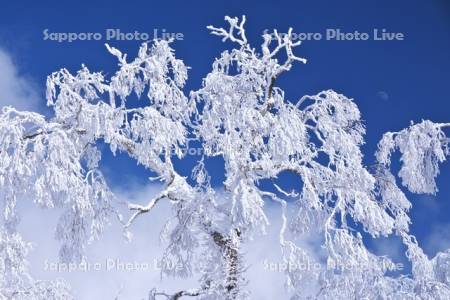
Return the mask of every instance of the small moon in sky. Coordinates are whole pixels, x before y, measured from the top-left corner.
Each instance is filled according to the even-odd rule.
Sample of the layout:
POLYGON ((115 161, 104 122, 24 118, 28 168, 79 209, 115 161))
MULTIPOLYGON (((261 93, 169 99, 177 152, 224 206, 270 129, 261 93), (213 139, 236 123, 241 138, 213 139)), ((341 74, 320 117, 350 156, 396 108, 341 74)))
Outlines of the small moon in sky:
POLYGON ((389 99, 389 94, 387 92, 383 91, 378 91, 377 94, 378 97, 384 101, 388 101, 389 99))

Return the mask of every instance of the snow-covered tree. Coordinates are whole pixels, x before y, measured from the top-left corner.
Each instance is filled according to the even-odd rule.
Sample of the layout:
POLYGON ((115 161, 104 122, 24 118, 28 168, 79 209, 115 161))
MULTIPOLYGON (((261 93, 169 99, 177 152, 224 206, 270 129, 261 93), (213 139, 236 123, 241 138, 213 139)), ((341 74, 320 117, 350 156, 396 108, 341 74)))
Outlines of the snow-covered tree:
POLYGON ((170 41, 158 40, 142 45, 136 58, 130 60, 116 48, 107 45, 108 51, 118 59, 118 70, 110 79, 83 66, 75 75, 64 69, 49 75, 47 82, 47 103, 55 113, 50 120, 36 113, 4 107, 0 114, 0 201, 2 210, 0 232, 0 298, 5 299, 71 299, 69 287, 62 282, 46 282, 33 279, 28 272, 26 259, 29 246, 17 230, 20 217, 16 202, 29 198, 41 208, 58 208, 62 211, 55 235, 61 243, 60 258, 63 262, 83 261, 85 245, 100 236, 105 226, 117 220, 122 224, 126 235, 130 233, 137 218, 149 217, 160 201, 169 201, 174 211, 162 233, 166 243, 162 273, 168 276, 199 276, 198 286, 190 290, 164 292, 149 286, 149 299, 179 299, 187 296, 202 299, 251 299, 246 287, 246 260, 241 247, 271 225, 263 207, 267 200, 280 204, 282 225, 279 238, 284 263, 314 262, 321 267, 310 270, 286 270, 286 280, 293 299, 450 299, 450 251, 439 253, 432 260, 426 256, 409 230, 410 221, 408 214, 411 204, 403 192, 405 188, 414 193, 435 193, 439 166, 450 154, 449 140, 444 132, 450 125, 425 121, 398 132, 387 132, 379 143, 375 166, 365 167, 361 150, 365 132, 360 112, 353 100, 330 89, 294 102, 286 99, 283 91, 276 83, 277 78, 291 69, 295 63, 306 63, 306 59, 296 56, 293 49, 301 44, 293 41, 291 28, 285 35, 276 31, 264 35, 260 49, 249 45, 244 29, 245 19, 226 17, 228 28, 207 27, 212 33, 232 42, 237 47, 222 53, 214 62, 200 89, 185 94, 188 67, 176 57, 170 41), (163 183, 163 189, 145 205, 128 202, 129 216, 119 213, 119 204, 99 168, 102 154, 98 143, 107 144, 112 152, 122 151, 145 167, 163 183), (193 141, 202 145, 203 158, 222 157, 225 163, 225 179, 222 190, 211 188, 208 171, 202 158, 193 171, 191 180, 180 175, 172 163, 172 157, 183 158, 193 141), (363 235, 375 238, 394 235, 400 237, 407 249, 406 255, 412 265, 412 276, 388 276, 396 266, 388 257, 375 255, 364 244, 363 235), (322 241, 325 257, 321 260, 297 241, 305 235, 313 235, 322 241), (282 171, 295 174, 298 180, 297 188, 290 192, 280 189, 275 180, 282 171), (391 155, 399 151, 401 187, 396 183, 397 175, 391 173, 391 155), (127 101, 133 93, 145 100, 140 107, 130 108, 127 101), (259 183, 268 178, 272 187, 259 183), (163 266, 182 266, 176 269, 163 266))

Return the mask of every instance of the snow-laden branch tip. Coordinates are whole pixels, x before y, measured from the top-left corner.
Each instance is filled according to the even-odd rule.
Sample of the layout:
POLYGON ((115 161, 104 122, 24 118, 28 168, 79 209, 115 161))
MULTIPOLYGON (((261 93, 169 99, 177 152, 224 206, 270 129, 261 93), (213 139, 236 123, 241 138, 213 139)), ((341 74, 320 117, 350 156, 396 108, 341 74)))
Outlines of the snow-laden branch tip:
POLYGON ((247 45, 247 40, 244 27, 246 20, 245 14, 243 15, 241 21, 236 17, 233 18, 228 16, 225 17, 225 21, 227 21, 229 25, 229 29, 227 30, 223 28, 218 28, 211 25, 207 26, 207 29, 209 29, 213 35, 222 36, 222 41, 231 40, 229 41, 235 42, 242 46, 247 45))
POLYGON ((222 53, 213 63, 200 88, 188 94, 184 91, 189 69, 175 54, 168 41, 160 40, 142 44, 135 58, 127 61, 127 54, 106 44, 107 50, 119 60, 117 71, 109 78, 102 72, 92 72, 84 65, 74 75, 64 68, 47 78, 47 101, 55 115, 50 119, 36 113, 19 111, 11 107, 1 108, 0 120, 0 299, 72 299, 67 286, 59 281, 43 282, 32 278, 27 268, 30 245, 20 234, 20 201, 29 199, 41 208, 57 208, 61 213, 55 235, 61 244, 60 257, 63 262, 82 262, 86 245, 99 237, 112 218, 117 218, 128 234, 138 217, 151 217, 159 202, 167 200, 172 209, 161 235, 165 247, 161 262, 161 275, 198 278, 198 289, 166 293, 149 288, 151 300, 184 298, 248 300, 246 244, 276 224, 267 212, 267 199, 281 205, 279 240, 283 264, 287 266, 315 263, 314 269, 285 269, 291 299, 450 299, 449 249, 429 259, 409 230, 411 220, 408 215, 411 204, 391 170, 392 153, 399 150, 401 166, 398 176, 405 187, 416 193, 435 193, 438 187, 436 181, 441 165, 450 155, 448 131, 450 123, 420 122, 400 131, 386 133, 379 143, 375 168, 366 167, 361 147, 364 143, 365 127, 361 114, 354 100, 330 90, 304 96, 295 105, 275 83, 278 77, 292 68, 294 62, 307 62, 293 52, 300 42, 294 40, 291 27, 285 35, 276 30, 264 34, 260 53, 247 42, 244 18, 226 18, 228 29, 207 26, 211 33, 236 43, 239 47, 222 53), (108 149, 114 154, 120 151, 144 167, 163 184, 162 190, 143 204, 117 201, 99 167, 103 152, 108 149), (408 276, 393 277, 394 263, 388 257, 376 255, 365 244, 361 231, 375 240, 381 236, 397 236, 405 246, 407 259, 412 263, 412 273, 408 276), (189 154, 193 144, 202 146, 202 158, 193 169, 191 178, 181 176, 172 160, 189 154), (213 187, 206 160, 219 156, 224 163, 224 189, 213 187), (279 175, 286 172, 293 175, 294 188, 291 192, 281 189, 279 175), (322 244, 311 251, 299 240, 312 236, 322 244), (139 108, 127 102, 133 93, 141 98, 139 108), (117 206, 125 203, 128 209, 123 218, 117 206), (340 271, 330 270, 330 264, 340 271))
POLYGON ((189 297, 196 297, 201 295, 203 291, 199 289, 184 290, 173 294, 169 294, 164 292, 156 291, 158 290, 154 289, 150 292, 149 299, 150 300, 156 300, 164 298, 164 299, 171 300, 177 300, 181 298, 186 296, 189 297))

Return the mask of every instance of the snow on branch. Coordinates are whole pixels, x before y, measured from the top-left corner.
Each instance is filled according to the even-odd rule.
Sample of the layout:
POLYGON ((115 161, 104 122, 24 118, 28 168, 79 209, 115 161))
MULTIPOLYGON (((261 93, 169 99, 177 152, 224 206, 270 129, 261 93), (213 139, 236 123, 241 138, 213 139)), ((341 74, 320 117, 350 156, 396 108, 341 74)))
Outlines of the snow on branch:
POLYGON ((161 239, 167 244, 162 260, 161 275, 199 278, 199 289, 183 290, 172 294, 151 290, 149 299, 177 300, 186 297, 235 300, 247 299, 245 272, 247 268, 244 250, 248 241, 265 232, 271 221, 266 205, 268 198, 281 206, 280 246, 284 264, 315 262, 320 267, 313 270, 286 270, 292 299, 450 299, 450 282, 446 276, 450 262, 450 251, 440 253, 430 260, 410 233, 408 211, 411 205, 390 171, 391 153, 400 151, 402 166, 398 176, 411 192, 434 193, 440 164, 450 156, 449 138, 445 133, 450 124, 425 121, 400 131, 386 133, 379 144, 375 171, 365 165, 361 148, 364 143, 365 126, 360 112, 354 100, 330 90, 304 96, 294 105, 275 84, 278 77, 291 69, 294 62, 307 63, 293 52, 301 41, 295 41, 291 27, 286 34, 264 32, 260 53, 248 43, 245 30, 245 15, 240 19, 226 16, 227 29, 208 26, 211 33, 238 44, 238 48, 223 52, 213 63, 212 70, 204 79, 200 88, 187 95, 184 90, 188 68, 165 40, 142 44, 136 57, 127 61, 127 55, 110 45, 105 48, 118 59, 118 68, 111 78, 101 72, 92 72, 84 65, 75 74, 63 69, 50 75, 47 80, 47 101, 55 116, 49 120, 38 114, 5 107, 0 112, 0 257, 0 297, 13 299, 29 293, 31 299, 69 299, 67 288, 55 283, 43 284, 29 279, 25 258, 30 246, 18 233, 20 217, 17 204, 25 195, 41 207, 63 209, 55 234, 62 244, 60 254, 62 261, 83 261, 85 245, 99 236, 118 204, 99 168, 102 152, 97 143, 106 143, 113 154, 121 150, 163 182, 162 190, 143 204, 127 202, 128 220, 119 219, 127 233, 138 218, 150 212, 163 200, 172 205, 172 213, 161 234, 161 239), (400 237, 407 249, 406 256, 413 265, 413 276, 394 278, 385 272, 394 270, 391 259, 373 254, 367 247, 361 231, 374 238, 395 234, 400 237), (182 158, 191 141, 202 147, 203 155, 192 173, 192 179, 181 176, 172 162, 173 157, 182 158), (224 163, 223 191, 212 187, 204 159, 220 156, 224 163), (297 241, 313 233, 321 243, 320 259, 297 241), (297 191, 282 189, 278 176, 285 171, 294 174, 297 191), (130 107, 127 101, 132 93, 143 99, 139 107, 130 107), (330 271, 328 262, 343 268, 336 272, 330 271))
POLYGON ((213 35, 222 36, 222 41, 230 40, 237 43, 242 46, 247 45, 247 38, 246 38, 244 25, 247 19, 244 14, 241 21, 236 17, 232 18, 228 16, 225 16, 225 21, 229 22, 229 29, 227 30, 223 28, 217 28, 211 25, 207 26, 207 29, 209 29, 213 35), (237 36, 235 35, 235 31, 237 32, 237 36))
POLYGON ((437 188, 435 179, 439 173, 439 164, 445 161, 450 154, 449 147, 449 141, 443 129, 450 127, 450 123, 434 123, 430 121, 423 121, 420 123, 411 125, 410 127, 398 132, 389 132, 384 134, 378 145, 376 156, 379 163, 389 169, 391 162, 391 154, 394 150, 398 149, 401 154, 401 159, 402 165, 399 174, 403 184, 411 191, 417 193, 433 193, 437 192, 437 188))
POLYGON ((287 60, 282 66, 282 70, 289 70, 291 65, 293 61, 298 61, 302 63, 306 63, 307 59, 296 56, 293 52, 293 48, 301 45, 301 41, 294 42, 292 33, 293 29, 289 27, 287 34, 281 34, 275 29, 272 34, 265 32, 263 36, 264 41, 261 47, 264 57, 269 58, 274 58, 280 51, 284 49, 286 53, 287 60), (276 46, 271 51, 271 45, 274 40, 276 41, 276 46))
POLYGON ((168 300, 177 300, 184 296, 195 297, 199 296, 201 295, 203 291, 198 289, 187 290, 185 291, 180 291, 176 293, 172 294, 168 294, 164 292, 160 292, 155 289, 154 289, 150 292, 149 299, 147 300, 157 300, 159 296, 163 297, 168 300))

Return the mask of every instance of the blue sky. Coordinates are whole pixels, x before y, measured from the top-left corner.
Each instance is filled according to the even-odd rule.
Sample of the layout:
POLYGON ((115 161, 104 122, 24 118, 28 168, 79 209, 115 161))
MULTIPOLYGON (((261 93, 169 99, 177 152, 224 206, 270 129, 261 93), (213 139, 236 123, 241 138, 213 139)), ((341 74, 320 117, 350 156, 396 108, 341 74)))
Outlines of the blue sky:
MULTIPOLYGON (((371 32, 376 28, 405 34, 404 41, 306 41, 297 50, 297 54, 308 59, 307 65, 297 65, 291 72, 284 74, 277 83, 285 90, 288 99, 295 101, 304 94, 313 94, 331 88, 354 99, 361 111, 367 127, 367 143, 363 148, 368 165, 372 162, 376 144, 384 132, 399 130, 409 125, 411 120, 418 122, 424 118, 439 122, 450 121, 450 103, 446 93, 450 79, 450 2, 444 0, 422 1, 417 0, 337 1, 264 1, 217 1, 8 1, 3 3, 0 13, 0 48, 11 57, 21 77, 26 79, 38 92, 32 98, 43 98, 39 110, 44 111, 44 94, 46 75, 63 67, 75 72, 83 62, 92 70, 103 70, 110 75, 115 69, 116 59, 107 53, 102 41, 77 41, 72 43, 43 40, 43 30, 48 28, 50 32, 104 32, 108 28, 117 28, 124 32, 138 31, 152 33, 154 29, 184 33, 184 39, 173 44, 179 58, 192 67, 186 91, 198 88, 216 56, 226 47, 232 46, 207 33, 206 25, 222 25, 224 15, 238 16, 247 15, 247 36, 257 47, 263 30, 277 28, 284 33, 291 26, 295 32, 324 32, 328 28, 339 28, 344 32, 371 32)), ((428 255, 434 256, 435 252, 450 247, 450 163, 442 165, 438 185, 441 191, 435 196, 409 196, 413 203, 411 214, 413 222, 412 229, 428 255)), ((111 183, 124 188, 131 184, 146 183, 149 173, 122 156, 113 160, 106 152, 104 167, 111 183)), ((114 46, 133 56, 141 43, 136 41, 108 41, 114 46)), ((219 184, 223 175, 222 163, 217 159, 207 162, 215 183, 219 184)), ((187 175, 196 160, 189 158, 177 164, 180 172, 187 175)), ((291 184, 292 178, 285 177, 285 185, 291 184)))

